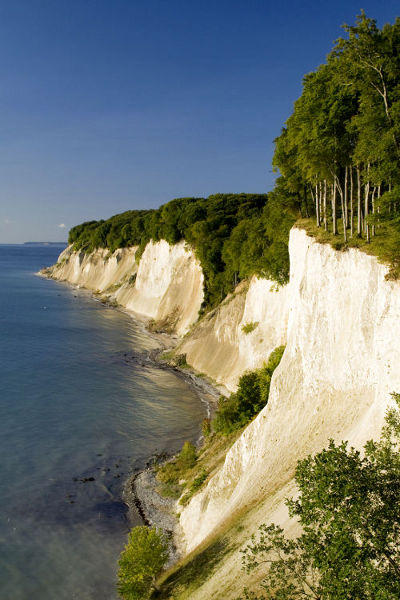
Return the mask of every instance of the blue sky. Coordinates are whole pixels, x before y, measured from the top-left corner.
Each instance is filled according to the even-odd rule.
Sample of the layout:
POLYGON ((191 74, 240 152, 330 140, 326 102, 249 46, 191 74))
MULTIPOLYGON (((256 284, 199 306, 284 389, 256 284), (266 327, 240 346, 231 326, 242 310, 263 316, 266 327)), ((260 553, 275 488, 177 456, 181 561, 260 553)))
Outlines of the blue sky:
POLYGON ((266 192, 273 187, 274 175, 271 168, 273 143, 301 91, 302 76, 323 62, 344 22, 353 23, 362 8, 382 26, 400 15, 399 0, 318 2, 312 1, 226 0, 15 0, 7 2, 0 0, 0 243, 16 243, 28 240, 65 240, 70 227, 85 220, 105 218, 128 209, 155 207, 175 197, 204 196, 219 192, 266 192))

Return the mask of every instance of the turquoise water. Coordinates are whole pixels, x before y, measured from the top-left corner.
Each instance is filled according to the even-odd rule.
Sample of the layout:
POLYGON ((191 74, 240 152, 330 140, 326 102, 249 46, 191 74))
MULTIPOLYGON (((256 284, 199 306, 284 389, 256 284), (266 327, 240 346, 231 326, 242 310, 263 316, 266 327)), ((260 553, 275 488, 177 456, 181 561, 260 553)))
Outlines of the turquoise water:
POLYGON ((87 292, 34 276, 39 269, 56 261, 60 247, 0 246, 0 600, 103 600, 116 598, 115 577, 118 556, 124 544, 129 526, 121 494, 123 484, 128 475, 144 466, 148 458, 156 453, 179 448, 186 439, 194 440, 198 435, 199 425, 205 414, 205 408, 193 390, 173 373, 140 363, 140 354, 157 346, 155 342, 127 315, 94 301, 87 292))

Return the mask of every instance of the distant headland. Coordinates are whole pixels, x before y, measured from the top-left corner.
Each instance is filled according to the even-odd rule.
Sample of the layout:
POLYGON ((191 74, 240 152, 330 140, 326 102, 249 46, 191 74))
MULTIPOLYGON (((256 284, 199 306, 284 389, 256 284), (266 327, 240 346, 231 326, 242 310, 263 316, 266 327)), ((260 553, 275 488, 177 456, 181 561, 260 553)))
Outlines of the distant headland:
POLYGON ((25 244, 23 245, 33 245, 38 246, 36 245, 45 246, 67 246, 67 242, 52 242, 40 241, 38 242, 28 241, 23 243, 25 244))

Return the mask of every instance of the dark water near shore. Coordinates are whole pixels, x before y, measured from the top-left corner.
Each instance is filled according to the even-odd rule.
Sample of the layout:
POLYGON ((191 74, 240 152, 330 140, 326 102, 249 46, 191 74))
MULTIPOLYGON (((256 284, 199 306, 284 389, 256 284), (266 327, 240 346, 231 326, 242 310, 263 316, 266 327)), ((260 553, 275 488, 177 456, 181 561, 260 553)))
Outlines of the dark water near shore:
POLYGON ((34 276, 41 267, 55 263, 60 247, 0 246, 0 600, 103 600, 116 598, 115 587, 116 562, 129 526, 121 496, 123 482, 129 474, 142 467, 150 455, 168 450, 177 450, 185 439, 196 439, 205 409, 195 392, 183 381, 170 372, 126 358, 156 347, 156 343, 129 316, 95 302, 87 292, 34 276))

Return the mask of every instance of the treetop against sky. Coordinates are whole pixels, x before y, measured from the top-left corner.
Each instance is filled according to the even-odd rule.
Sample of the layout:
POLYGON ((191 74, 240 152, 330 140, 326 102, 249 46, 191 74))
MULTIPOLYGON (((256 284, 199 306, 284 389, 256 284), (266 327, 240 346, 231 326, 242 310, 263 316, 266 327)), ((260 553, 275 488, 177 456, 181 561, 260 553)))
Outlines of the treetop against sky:
MULTIPOLYGON (((0 243, 66 239, 70 227, 85 220, 105 218, 124 210, 156 207, 175 197, 202 196, 220 192, 268 192, 275 184, 271 164, 274 141, 293 108, 293 103, 301 92, 302 76, 324 61, 345 22, 352 23, 362 7, 352 0, 329 3, 286 1, 281 2, 230 0, 197 2, 172 0, 124 1, 22 1, 15 3, 0 1, 1 131, 0 243)), ((362 3, 368 16, 376 18, 379 26, 394 20, 398 13, 398 1, 387 0, 381 7, 370 0, 362 3)))

